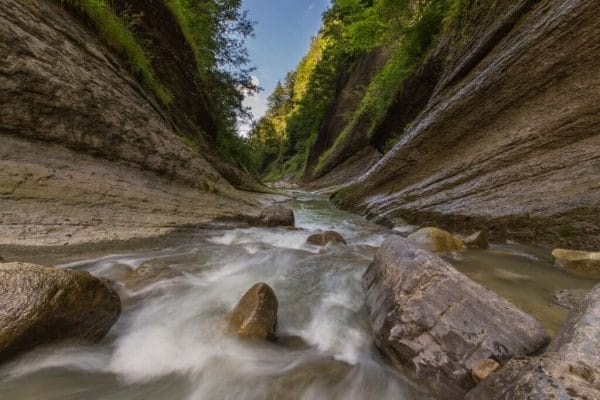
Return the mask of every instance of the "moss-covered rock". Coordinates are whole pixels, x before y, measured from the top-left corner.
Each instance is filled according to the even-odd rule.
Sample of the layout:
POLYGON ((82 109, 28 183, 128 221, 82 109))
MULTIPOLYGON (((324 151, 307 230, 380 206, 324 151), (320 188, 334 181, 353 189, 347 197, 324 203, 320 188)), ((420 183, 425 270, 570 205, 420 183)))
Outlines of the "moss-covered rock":
POLYGON ((92 276, 88 272, 53 268, 21 263, 5 263, 0 265, 0 363, 40 345, 68 340, 83 341, 98 341, 104 337, 119 317, 121 310, 121 304, 118 294, 102 280, 92 276))
POLYGON ((433 227, 427 227, 421 229, 414 233, 408 236, 408 240, 420 247, 427 250, 435 252, 450 252, 463 250, 465 246, 462 240, 446 231, 433 227))
POLYGON ((574 274, 596 278, 600 278, 600 252, 591 252, 562 249, 555 249, 552 253, 556 266, 557 265, 574 274))

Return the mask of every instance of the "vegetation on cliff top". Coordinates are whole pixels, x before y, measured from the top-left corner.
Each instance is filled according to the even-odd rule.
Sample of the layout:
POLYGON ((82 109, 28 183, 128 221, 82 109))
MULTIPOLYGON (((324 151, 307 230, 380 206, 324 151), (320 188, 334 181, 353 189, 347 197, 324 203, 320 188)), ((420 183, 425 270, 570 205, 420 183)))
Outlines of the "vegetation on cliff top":
POLYGON ((307 156, 322 123, 336 98, 340 83, 349 72, 357 59, 377 48, 384 48, 392 55, 370 82, 357 108, 346 118, 348 122, 331 147, 322 154, 314 170, 318 172, 323 166, 337 147, 360 121, 367 121, 364 136, 370 138, 394 100, 403 83, 412 73, 442 31, 460 12, 464 0, 375 0, 371 1, 355 0, 333 0, 332 7, 323 15, 323 24, 319 35, 314 39, 308 54, 302 61, 295 72, 290 73, 284 82, 278 85, 271 97, 267 113, 255 126, 250 135, 250 143, 253 153, 254 169, 266 172, 266 180, 275 180, 284 177, 299 179, 305 174, 307 156))

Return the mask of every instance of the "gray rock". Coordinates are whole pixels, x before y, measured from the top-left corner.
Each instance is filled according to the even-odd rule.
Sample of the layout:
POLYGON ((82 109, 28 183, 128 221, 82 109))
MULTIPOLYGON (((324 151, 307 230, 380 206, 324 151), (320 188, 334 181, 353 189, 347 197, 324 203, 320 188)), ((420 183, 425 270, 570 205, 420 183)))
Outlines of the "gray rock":
POLYGON ((556 304, 568 309, 571 309, 577 305, 589 292, 588 290, 580 289, 566 289, 555 292, 553 295, 553 302, 556 304))
POLYGON ((259 226, 271 227, 275 227, 282 226, 286 227, 295 225, 295 219, 294 214, 292 210, 281 205, 274 205, 263 210, 259 217, 257 222, 259 226))
POLYGON ((498 400, 526 399, 531 400, 560 399, 574 399, 591 400, 600 398, 600 285, 598 285, 577 305, 570 311, 559 332, 543 355, 514 363, 510 362, 500 371, 484 381, 469 393, 466 399, 471 400, 487 399, 498 400))
POLYGON ((418 248, 403 238, 395 237, 385 241, 363 277, 363 285, 374 331, 376 344, 400 370, 406 372, 413 379, 429 387, 435 395, 443 399, 454 399, 463 397, 475 384, 471 376, 471 369, 484 359, 506 361, 516 355, 533 353, 548 343, 549 337, 544 328, 533 318, 493 292, 472 281, 436 255, 418 248))
POLYGON ((103 338, 118 319, 121 311, 121 304, 117 293, 101 280, 92 276, 88 272, 51 268, 21 263, 6 263, 0 265, 0 363, 38 346, 66 340, 87 341, 97 341, 103 338))
POLYGON ((347 244, 344 238, 338 232, 332 231, 328 231, 310 235, 306 241, 310 244, 321 246, 324 246, 330 243, 341 244, 347 244))
POLYGON ((236 334, 243 337, 267 340, 274 340, 276 337, 277 319, 278 301, 274 292, 270 286, 264 283, 258 283, 247 291, 227 317, 227 333, 232 334, 236 334))

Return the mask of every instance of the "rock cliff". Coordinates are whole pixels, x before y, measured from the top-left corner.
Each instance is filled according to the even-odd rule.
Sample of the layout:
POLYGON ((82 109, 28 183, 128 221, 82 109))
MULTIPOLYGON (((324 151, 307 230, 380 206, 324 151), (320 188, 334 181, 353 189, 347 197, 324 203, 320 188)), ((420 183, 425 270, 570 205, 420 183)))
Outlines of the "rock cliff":
POLYGON ((156 72, 175 96, 169 107, 163 106, 138 80, 121 58, 108 48, 85 18, 58 1, 42 0, 25 1, 0 0, 0 214, 0 245, 14 244, 57 245, 159 235, 179 226, 208 223, 217 219, 244 220, 253 213, 259 198, 235 189, 249 179, 219 158, 210 138, 214 122, 203 106, 202 90, 190 76, 189 53, 181 32, 168 20, 160 20, 160 8, 146 9, 151 6, 145 2, 129 2, 128 6, 142 7, 143 23, 138 25, 138 35, 166 60, 156 72), (197 138, 194 146, 187 145, 184 136, 197 138), (167 80, 167 71, 173 68, 178 71, 167 80))
MULTIPOLYGON (((365 137, 359 124, 341 141, 322 166, 320 173, 307 176, 317 188, 338 185, 354 175, 359 177, 335 194, 333 200, 345 208, 391 224, 398 216, 411 223, 432 224, 457 231, 487 228, 493 238, 590 248, 600 246, 600 134, 600 71, 597 67, 600 61, 600 7, 592 0, 520 0, 509 3, 466 1, 465 10, 424 58, 421 64, 400 89, 393 104, 370 138, 365 137), (349 163, 356 166, 351 174, 343 174, 349 163), (378 152, 383 155, 369 168, 378 152), (396 145, 386 151, 391 140, 396 145)), ((316 160, 323 151, 315 145, 308 160, 316 160)), ((315 143, 333 142, 332 138, 319 137, 315 143)), ((355 68, 365 68, 358 62, 355 68)))

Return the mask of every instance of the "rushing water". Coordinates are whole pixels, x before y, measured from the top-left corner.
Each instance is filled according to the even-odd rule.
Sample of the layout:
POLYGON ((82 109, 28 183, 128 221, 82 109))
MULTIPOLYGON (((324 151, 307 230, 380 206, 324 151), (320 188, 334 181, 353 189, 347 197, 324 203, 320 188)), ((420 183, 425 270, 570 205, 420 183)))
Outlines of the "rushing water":
MULTIPOLYGON (((374 248, 394 232, 367 222, 361 218, 332 208, 325 200, 311 195, 299 193, 291 205, 295 211, 297 224, 303 231, 253 228, 210 232, 208 239, 151 252, 107 256, 101 259, 83 261, 65 266, 89 271, 94 275, 118 278, 131 269, 146 263, 168 266, 182 272, 182 276, 167 278, 137 290, 122 288, 123 312, 119 321, 101 343, 89 346, 54 346, 35 350, 0 369, 0 398, 33 400, 106 399, 169 399, 424 399, 428 398, 391 369, 375 349, 361 286, 361 276, 372 258, 374 248), (260 343, 228 337, 223 334, 223 318, 248 288, 261 281, 272 286, 279 299, 278 328, 280 343, 260 343), (347 239, 348 246, 329 246, 322 255, 319 248, 306 244, 307 235, 318 230, 335 229, 347 239)), ((554 332, 566 313, 551 302, 552 291, 565 288, 591 288, 595 282, 572 277, 553 267, 547 251, 505 244, 485 251, 470 250, 450 259, 460 270, 510 299, 543 321, 554 332)))

